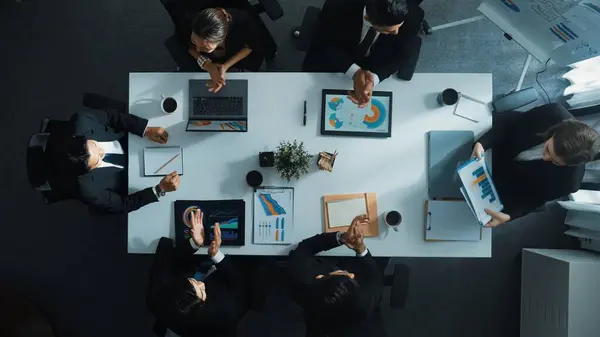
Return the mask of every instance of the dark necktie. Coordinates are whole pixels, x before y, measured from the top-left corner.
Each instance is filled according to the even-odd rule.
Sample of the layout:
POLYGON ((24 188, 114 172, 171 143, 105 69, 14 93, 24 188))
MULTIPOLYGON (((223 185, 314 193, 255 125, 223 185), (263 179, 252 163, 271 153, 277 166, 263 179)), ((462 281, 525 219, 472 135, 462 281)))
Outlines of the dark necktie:
POLYGON ((104 158, 103 161, 114 165, 118 165, 124 168, 125 168, 126 160, 124 154, 116 154, 106 153, 104 158))
POLYGON ((362 56, 366 55, 376 36, 376 31, 375 29, 371 27, 367 32, 367 33, 359 45, 359 49, 361 53, 362 56))

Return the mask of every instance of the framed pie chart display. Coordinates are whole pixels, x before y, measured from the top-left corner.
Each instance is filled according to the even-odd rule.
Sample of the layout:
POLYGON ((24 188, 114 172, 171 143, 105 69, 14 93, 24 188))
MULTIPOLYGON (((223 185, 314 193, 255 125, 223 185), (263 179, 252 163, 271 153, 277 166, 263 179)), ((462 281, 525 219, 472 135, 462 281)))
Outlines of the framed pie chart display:
POLYGON ((391 137, 392 107, 392 92, 384 92, 374 91, 370 102, 363 107, 359 107, 349 99, 347 90, 340 90, 324 89, 322 97, 322 107, 321 130, 322 135, 356 136, 367 137, 378 137, 380 138, 391 137))

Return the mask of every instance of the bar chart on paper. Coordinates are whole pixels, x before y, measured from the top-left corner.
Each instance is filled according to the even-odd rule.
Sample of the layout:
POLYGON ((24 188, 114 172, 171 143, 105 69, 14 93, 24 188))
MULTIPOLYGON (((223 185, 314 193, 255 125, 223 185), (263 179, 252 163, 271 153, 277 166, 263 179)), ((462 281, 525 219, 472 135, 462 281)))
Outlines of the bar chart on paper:
POLYGON ((484 167, 480 167, 471 173, 475 179, 472 183, 472 186, 478 186, 480 192, 480 196, 482 200, 488 200, 491 205, 497 199, 494 191, 492 190, 492 186, 484 169, 484 167))
POLYGON ((254 214, 253 225, 253 244, 290 244, 294 242, 293 232, 294 226, 294 191, 292 188, 280 187, 262 187, 255 190, 254 197, 254 201, 253 210, 254 214))
POLYGON ((486 208, 495 211, 501 211, 503 207, 484 160, 473 159, 462 166, 458 169, 458 173, 463 185, 461 192, 481 225, 486 223, 492 219, 485 211, 486 208))

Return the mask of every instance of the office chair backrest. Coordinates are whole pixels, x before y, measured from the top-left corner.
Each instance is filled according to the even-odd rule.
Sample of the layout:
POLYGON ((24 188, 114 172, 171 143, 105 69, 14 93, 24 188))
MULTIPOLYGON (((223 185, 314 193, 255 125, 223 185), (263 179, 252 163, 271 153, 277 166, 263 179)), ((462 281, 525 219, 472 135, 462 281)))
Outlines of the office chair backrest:
POLYGON ((29 140, 26 159, 27 172, 29 181, 32 188, 37 191, 48 191, 50 189, 47 177, 47 171, 48 173, 45 151, 49 135, 47 132, 42 134, 34 134, 29 140))
MULTIPOLYGON (((74 182, 70 179, 64 179, 52 176, 54 171, 46 153, 50 133, 39 133, 32 136, 29 141, 26 158, 26 166, 28 179, 32 188, 41 193, 44 200, 47 204, 75 198, 73 187, 74 182)), ((43 130, 50 130, 53 126, 58 132, 65 122, 57 121, 50 121, 50 124, 44 122, 43 130)))

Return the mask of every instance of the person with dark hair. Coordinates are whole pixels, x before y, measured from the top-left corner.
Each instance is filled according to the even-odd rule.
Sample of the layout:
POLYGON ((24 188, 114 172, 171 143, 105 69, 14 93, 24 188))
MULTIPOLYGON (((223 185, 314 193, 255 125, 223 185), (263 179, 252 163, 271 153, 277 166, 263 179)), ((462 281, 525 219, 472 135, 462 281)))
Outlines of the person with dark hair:
POLYGON ((247 295, 238 274, 229 257, 220 252, 221 238, 219 223, 214 223, 213 238, 207 251, 213 263, 208 269, 198 268, 192 256, 205 242, 203 219, 203 213, 198 210, 191 215, 191 238, 182 245, 173 247, 173 240, 164 237, 160 239, 153 265, 150 270, 147 303, 149 310, 155 315, 157 322, 154 328, 164 334, 166 328, 182 337, 193 336, 235 336, 238 321, 247 309, 247 295))
POLYGON ((197 13, 187 13, 176 24, 177 33, 181 42, 202 69, 209 73, 213 84, 209 91, 214 92, 219 91, 225 83, 225 74, 232 67, 254 71, 259 71, 265 57, 263 44, 260 39, 260 34, 257 26, 249 15, 241 10, 233 8, 206 8, 197 13))
POLYGON ((128 195, 127 169, 127 134, 131 133, 160 144, 166 144, 168 140, 168 132, 160 127, 148 127, 148 120, 115 109, 95 110, 90 109, 76 113, 69 119, 67 133, 56 134, 52 133, 49 138, 46 153, 51 171, 51 179, 59 189, 66 190, 68 195, 78 199, 92 208, 103 212, 118 213, 125 213, 133 211, 158 200, 168 192, 175 191, 179 183, 179 175, 174 171, 166 176, 156 185, 128 195))
POLYGON ((600 137, 593 128, 577 120, 562 106, 553 102, 535 108, 523 113, 515 112, 507 113, 504 118, 495 120, 492 129, 485 134, 475 143, 472 156, 481 160, 486 149, 493 149, 493 164, 492 168, 493 180, 504 207, 503 212, 485 211, 493 218, 485 226, 494 227, 528 214, 545 203, 578 191, 585 172, 585 163, 592 161, 599 150, 600 137))
POLYGON ((359 331, 380 303, 383 285, 383 277, 374 260, 363 241, 362 227, 368 223, 368 216, 362 215, 356 217, 346 232, 318 234, 299 243, 296 249, 290 253, 289 268, 291 280, 292 298, 304 309, 307 328, 306 336, 351 336, 350 331, 359 331), (335 248, 341 245, 345 245, 356 252, 356 258, 352 258, 349 262, 339 266, 334 262, 313 256, 317 253, 335 248))
POLYGON ((363 105, 369 102, 374 86, 398 71, 398 76, 406 80, 411 80, 421 44, 421 40, 418 34, 423 16, 422 10, 416 6, 409 6, 406 0, 327 0, 322 9, 311 45, 303 63, 303 72, 343 72, 354 81, 354 89, 349 96, 356 104, 363 105), (409 63, 414 65, 407 68, 409 63))

